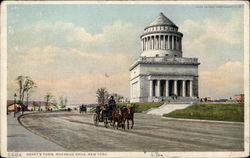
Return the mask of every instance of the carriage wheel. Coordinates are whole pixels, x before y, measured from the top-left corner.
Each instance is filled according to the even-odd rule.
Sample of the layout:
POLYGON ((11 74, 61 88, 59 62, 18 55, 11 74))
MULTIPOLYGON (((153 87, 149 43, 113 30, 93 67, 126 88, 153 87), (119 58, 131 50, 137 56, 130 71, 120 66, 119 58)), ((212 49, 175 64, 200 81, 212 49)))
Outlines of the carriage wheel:
POLYGON ((99 122, 98 115, 95 113, 93 116, 94 125, 97 126, 98 126, 99 122))

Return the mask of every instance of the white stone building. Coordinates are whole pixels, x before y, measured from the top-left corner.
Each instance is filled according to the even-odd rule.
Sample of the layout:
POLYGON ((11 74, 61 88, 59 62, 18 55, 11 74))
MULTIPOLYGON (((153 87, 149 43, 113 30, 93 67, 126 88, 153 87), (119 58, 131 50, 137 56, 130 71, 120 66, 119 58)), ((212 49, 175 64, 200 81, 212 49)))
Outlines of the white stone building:
POLYGON ((197 58, 184 58, 182 50, 182 40, 183 34, 178 31, 178 27, 161 12, 160 15, 148 26, 144 29, 144 33, 140 36, 141 42, 142 51, 139 58, 133 63, 129 69, 131 74, 130 87, 130 102, 154 102, 169 101, 173 100, 178 101, 186 101, 190 102, 198 99, 198 67, 199 63, 197 58), (173 99, 173 96, 177 96, 177 99, 173 99))

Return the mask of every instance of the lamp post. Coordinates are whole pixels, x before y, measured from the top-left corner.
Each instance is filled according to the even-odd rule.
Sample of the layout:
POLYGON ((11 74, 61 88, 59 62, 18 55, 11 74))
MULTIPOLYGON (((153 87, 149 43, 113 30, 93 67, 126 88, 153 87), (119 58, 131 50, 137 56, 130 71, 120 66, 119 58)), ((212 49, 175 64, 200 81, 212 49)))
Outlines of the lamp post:
POLYGON ((17 96, 15 92, 14 97, 14 117, 15 119, 16 109, 16 98, 17 96))

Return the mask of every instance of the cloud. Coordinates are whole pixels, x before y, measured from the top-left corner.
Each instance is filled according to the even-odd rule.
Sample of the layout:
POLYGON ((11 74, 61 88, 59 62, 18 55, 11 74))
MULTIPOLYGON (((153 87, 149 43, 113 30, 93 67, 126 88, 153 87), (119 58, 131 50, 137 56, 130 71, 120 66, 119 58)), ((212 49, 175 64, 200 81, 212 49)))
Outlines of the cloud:
POLYGON ((243 59, 243 19, 242 12, 232 12, 231 19, 224 19, 223 17, 205 18, 201 21, 196 21, 188 19, 184 21, 184 22, 180 27, 180 31, 184 33, 183 42, 183 51, 185 56, 192 57, 197 57, 201 62, 201 69, 206 71, 209 70, 214 70, 220 65, 228 61, 233 61, 237 60, 242 61, 243 59))
POLYGON ((44 47, 34 47, 29 50, 28 51, 26 56, 21 56, 27 59, 23 59, 20 61, 24 61, 25 60, 31 63, 32 64, 45 64, 49 63, 54 62, 55 58, 58 54, 58 53, 63 51, 63 50, 57 47, 51 46, 52 45, 48 45, 44 47), (39 52, 39 56, 38 54, 39 52))
MULTIPOLYGON (((139 41, 138 29, 131 24, 120 21, 116 21, 112 25, 104 27, 102 33, 94 35, 86 32, 84 28, 75 25, 71 23, 59 22, 50 23, 50 22, 41 21, 11 34, 10 33, 8 53, 8 73, 8 78, 10 82, 19 75, 29 75, 38 84, 38 88, 32 98, 42 99, 47 92, 52 92, 55 96, 66 95, 71 97, 73 102, 96 102, 95 93, 96 89, 106 85, 104 80, 110 92, 115 92, 123 95, 129 97, 129 73, 128 68, 132 62, 132 56, 140 53, 135 51, 140 48, 139 41), (105 73, 109 74, 109 78, 105 79, 104 76, 105 73)), ((17 85, 8 84, 8 94, 11 96, 17 85)))
POLYGON ((244 87, 243 73, 244 67, 242 63, 237 61, 234 62, 230 61, 220 66, 214 71, 205 71, 200 73, 200 77, 199 79, 200 81, 199 86, 200 92, 200 96, 206 97, 207 96, 211 96, 217 98, 224 97, 228 98, 228 96, 233 96, 234 94, 243 93, 244 87))
MULTIPOLYGON (((41 70, 40 73, 44 72, 42 65, 49 67, 53 73, 64 70, 64 66, 66 65, 74 71, 79 69, 79 67, 96 67, 91 71, 98 71, 98 69, 102 72, 104 68, 109 69, 113 68, 113 72, 123 71, 127 70, 133 59, 138 57, 140 46, 138 31, 138 28, 131 24, 120 21, 116 21, 112 25, 104 27, 102 33, 94 35, 86 32, 84 28, 75 25, 71 23, 61 22, 50 22, 40 21, 30 26, 21 29, 13 34, 10 34, 8 45, 8 61, 9 69, 19 71, 30 69, 30 67, 36 67, 36 69, 41 70), (21 60, 23 64, 17 66, 16 63, 20 62, 21 60), (97 69, 96 63, 101 67, 97 69), (13 66, 16 69, 12 69, 13 66)), ((47 68, 46 72, 48 72, 47 68)))
POLYGON ((91 52, 102 53, 117 53, 122 51, 131 55, 138 50, 139 50, 140 46, 139 34, 140 32, 138 28, 133 25, 129 23, 125 23, 121 21, 115 21, 112 25, 104 27, 102 33, 93 35, 87 32, 83 27, 77 26, 72 23, 62 22, 50 22, 40 21, 30 26, 24 28, 24 29, 17 31, 10 35, 9 42, 11 46, 18 46, 22 47, 29 46, 27 47, 36 46, 42 46, 53 45, 57 47, 69 49, 75 48, 83 51, 87 53, 93 53, 91 52), (26 43, 24 41, 30 41, 26 43))

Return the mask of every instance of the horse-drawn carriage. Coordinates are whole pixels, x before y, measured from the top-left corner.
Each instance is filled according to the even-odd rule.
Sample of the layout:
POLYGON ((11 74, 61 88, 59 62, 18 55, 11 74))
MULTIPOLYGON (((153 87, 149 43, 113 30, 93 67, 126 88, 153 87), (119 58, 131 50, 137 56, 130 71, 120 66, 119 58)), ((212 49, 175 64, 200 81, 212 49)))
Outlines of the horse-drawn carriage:
POLYGON ((80 113, 81 113, 85 112, 86 114, 87 110, 87 107, 83 105, 81 105, 79 109, 80 113))
POLYGON ((104 125, 107 129, 109 126, 113 126, 113 128, 115 128, 115 124, 118 130, 118 127, 123 127, 121 128, 125 129, 125 124, 127 121, 127 127, 129 130, 129 120, 133 121, 132 122, 132 124, 131 128, 133 128, 134 123, 134 119, 135 107, 134 105, 130 107, 128 107, 124 106, 119 108, 107 108, 107 106, 98 106, 96 107, 96 111, 93 117, 94 125, 97 126, 99 125, 99 122, 104 122, 104 125), (117 123, 117 126, 116 124, 117 123))
POLYGON ((112 114, 112 111, 109 111, 112 109, 101 109, 101 106, 97 106, 96 109, 95 113, 93 117, 94 125, 97 126, 99 125, 99 122, 104 122, 104 126, 107 128, 109 127, 109 123, 110 125, 112 121, 112 115, 109 114, 112 114))

